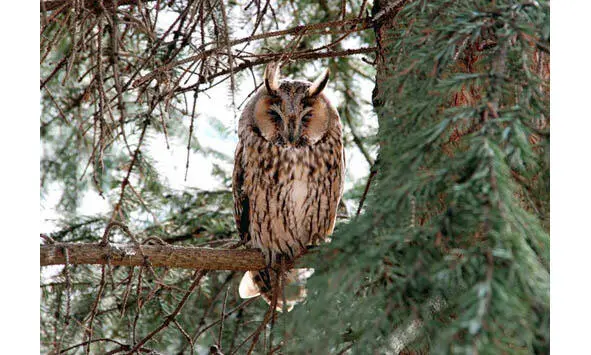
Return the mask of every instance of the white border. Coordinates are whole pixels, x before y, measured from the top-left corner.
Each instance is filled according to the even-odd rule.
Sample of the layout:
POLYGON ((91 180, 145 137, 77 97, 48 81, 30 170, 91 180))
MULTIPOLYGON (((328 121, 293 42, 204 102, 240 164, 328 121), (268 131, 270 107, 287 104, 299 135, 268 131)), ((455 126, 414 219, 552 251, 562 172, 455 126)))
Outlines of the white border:
POLYGON ((591 59, 589 45, 591 7, 589 1, 554 1, 551 10, 551 218, 551 349, 553 354, 581 354, 589 351, 589 337, 590 302, 591 294, 589 290, 591 265, 591 232, 589 212, 591 178, 590 168, 591 154, 591 89, 591 59))
POLYGON ((0 33, 2 33, 2 53, 0 57, 0 66, 2 73, 0 77, 1 103, 0 152, 1 226, 1 281, 0 304, 2 308, 2 352, 8 354, 38 354, 40 346, 38 341, 40 303, 39 282, 39 159, 39 119, 40 115, 39 92, 39 2, 25 2, 11 1, 3 3, 0 21, 0 33))

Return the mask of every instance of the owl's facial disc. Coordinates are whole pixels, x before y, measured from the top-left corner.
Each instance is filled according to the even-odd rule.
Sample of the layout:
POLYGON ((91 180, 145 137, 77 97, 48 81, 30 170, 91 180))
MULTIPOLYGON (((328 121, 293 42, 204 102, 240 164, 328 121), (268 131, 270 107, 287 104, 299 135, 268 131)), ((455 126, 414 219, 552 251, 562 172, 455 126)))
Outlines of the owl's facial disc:
POLYGON ((320 140, 327 132, 329 124, 329 118, 324 99, 320 97, 311 97, 306 95, 307 87, 302 87, 299 93, 286 87, 285 94, 283 85, 278 96, 265 96, 258 101, 255 107, 255 126, 262 137, 266 140, 278 146, 295 149, 314 144, 320 140))
POLYGON ((294 100, 288 101, 283 101, 279 104, 274 104, 270 105, 268 112, 270 118, 274 123, 277 130, 275 139, 275 143, 281 146, 287 145, 289 147, 298 148, 304 145, 308 140, 305 134, 306 129, 311 118, 313 109, 310 105, 310 101, 301 100, 297 96, 294 100))
POLYGON ((265 73, 265 86, 255 106, 254 113, 254 126, 257 132, 266 140, 278 146, 296 149, 315 144, 324 137, 329 128, 330 116, 325 97, 321 94, 327 83, 329 74, 328 70, 324 71, 313 83, 301 81, 277 80, 277 67, 270 66, 265 73))

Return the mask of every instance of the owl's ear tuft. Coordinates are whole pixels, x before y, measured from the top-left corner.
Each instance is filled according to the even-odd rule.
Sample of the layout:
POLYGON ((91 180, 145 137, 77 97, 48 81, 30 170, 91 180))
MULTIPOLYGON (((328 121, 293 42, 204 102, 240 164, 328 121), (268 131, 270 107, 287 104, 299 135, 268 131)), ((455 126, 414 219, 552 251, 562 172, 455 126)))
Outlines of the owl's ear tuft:
POLYGON ((271 62, 266 66, 264 74, 264 80, 267 92, 270 95, 277 95, 279 88, 279 62, 271 62))
POLYGON ((327 68, 312 84, 309 88, 308 91, 308 96, 313 97, 319 95, 323 90, 326 86, 329 78, 330 70, 327 68))

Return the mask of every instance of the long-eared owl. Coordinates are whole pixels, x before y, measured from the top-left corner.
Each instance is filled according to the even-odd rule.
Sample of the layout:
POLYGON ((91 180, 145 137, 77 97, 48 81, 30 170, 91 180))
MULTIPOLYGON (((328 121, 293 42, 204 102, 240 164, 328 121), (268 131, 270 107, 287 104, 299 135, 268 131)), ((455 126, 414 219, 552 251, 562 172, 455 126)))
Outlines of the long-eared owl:
MULTIPOLYGON (((338 112, 322 92, 329 78, 329 71, 325 70, 314 82, 287 79, 279 80, 279 65, 271 62, 265 69, 264 84, 249 101, 240 118, 238 130, 239 141, 236 149, 233 179, 234 213, 240 237, 248 247, 261 249, 270 268, 278 262, 278 256, 292 260, 303 253, 308 247, 326 239, 332 232, 335 224, 337 209, 343 192, 345 165, 342 141, 342 128, 338 112)), ((246 298, 261 294, 269 302, 270 278, 267 271, 247 272, 243 278, 240 287, 240 295, 246 298)), ((287 278, 297 278, 297 272, 293 271, 287 278)))

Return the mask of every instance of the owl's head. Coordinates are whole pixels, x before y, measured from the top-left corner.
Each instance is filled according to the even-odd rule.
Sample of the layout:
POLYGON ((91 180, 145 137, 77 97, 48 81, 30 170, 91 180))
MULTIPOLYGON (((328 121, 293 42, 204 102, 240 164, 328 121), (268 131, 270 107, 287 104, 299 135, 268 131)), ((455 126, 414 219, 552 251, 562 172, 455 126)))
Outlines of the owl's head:
POLYGON ((265 68, 264 85, 259 94, 254 107, 254 116, 253 129, 258 131, 262 137, 268 141, 280 146, 297 148, 314 144, 323 138, 329 128, 331 117, 331 105, 322 93, 328 81, 329 75, 328 68, 314 82, 289 80, 279 80, 279 65, 272 63, 265 68))

